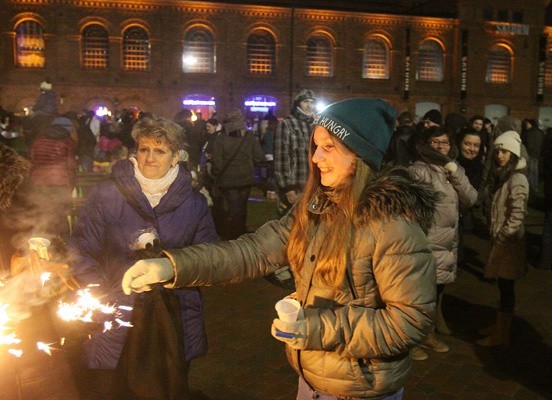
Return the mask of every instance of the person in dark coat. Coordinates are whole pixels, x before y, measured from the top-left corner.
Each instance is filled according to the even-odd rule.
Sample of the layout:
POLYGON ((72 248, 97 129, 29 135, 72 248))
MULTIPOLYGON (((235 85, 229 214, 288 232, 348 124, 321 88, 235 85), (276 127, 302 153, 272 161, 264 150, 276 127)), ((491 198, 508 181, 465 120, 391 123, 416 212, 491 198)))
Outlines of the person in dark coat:
MULTIPOLYGON (((19 155, 12 149, 0 143, 0 231, 0 264, 2 276, 7 277, 5 284, 0 287, 0 303, 9 304, 7 312, 19 311, 10 317, 15 323, 13 329, 22 343, 9 346, 23 351, 21 358, 7 353, 7 346, 1 346, 0 368, 3 372, 0 376, 0 398, 8 400, 45 400, 49 399, 78 400, 79 397, 65 352, 61 346, 50 316, 49 307, 52 301, 49 291, 47 296, 41 291, 40 274, 30 272, 32 267, 36 271, 47 268, 54 264, 47 261, 39 261, 35 258, 32 262, 27 241, 32 235, 32 225, 24 222, 36 219, 35 207, 28 203, 28 192, 30 163, 19 155), (36 346, 37 341, 52 344, 55 349, 50 355, 38 350, 36 346), (26 243, 24 247, 18 245, 22 242, 26 243)), ((50 248, 50 256, 54 255, 50 248)))
POLYGON ((32 108, 33 114, 57 114, 57 110, 56 95, 52 88, 52 83, 47 79, 41 83, 40 88, 40 94, 32 108))
POLYGON ((552 269, 552 128, 547 128, 542 150, 542 168, 545 218, 543 225, 543 230, 541 250, 538 268, 547 269, 552 269))
MULTIPOLYGON (((99 284, 96 290, 106 303, 132 307, 136 297, 125 297, 120 286, 124 271, 141 257, 139 252, 157 240, 165 249, 217 241, 217 236, 205 197, 193 189, 190 172, 179 162, 180 152, 185 146, 184 134, 181 127, 169 120, 160 117, 142 118, 134 125, 132 134, 137 143, 136 156, 116 163, 112 170, 111 179, 99 185, 82 208, 69 244, 74 275, 82 285, 99 284)), ((110 398, 114 373, 129 329, 120 325, 118 328, 96 333, 83 343, 83 358, 86 370, 84 375, 89 398, 110 398)), ((204 308, 202 295, 197 288, 178 290, 184 335, 184 342, 187 368, 191 359, 204 355, 207 348, 203 314, 204 308)), ((121 320, 131 321, 131 311, 121 310, 121 320)), ((187 374, 181 378, 187 382, 187 374)))
POLYGON ((220 136, 215 143, 212 157, 213 171, 217 181, 217 185, 227 205, 225 212, 224 225, 221 235, 226 239, 234 239, 246 232, 247 203, 252 187, 255 183, 254 165, 264 162, 264 154, 258 140, 247 130, 243 116, 240 110, 236 109, 229 112, 223 124, 226 134, 220 136))

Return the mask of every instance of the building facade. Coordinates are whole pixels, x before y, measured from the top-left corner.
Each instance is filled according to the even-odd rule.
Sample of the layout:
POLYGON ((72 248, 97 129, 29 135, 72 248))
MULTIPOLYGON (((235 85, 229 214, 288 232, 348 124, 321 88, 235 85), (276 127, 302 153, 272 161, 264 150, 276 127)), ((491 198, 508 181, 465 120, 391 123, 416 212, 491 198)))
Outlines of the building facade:
POLYGON ((381 97, 393 104, 400 112, 408 110, 419 116, 431 108, 439 108, 444 113, 483 114, 495 120, 506 113, 521 117, 539 117, 544 126, 552 125, 552 28, 545 25, 546 0, 458 0, 457 18, 447 18, 319 9, 288 6, 268 6, 199 1, 61 0, 0 0, 0 105, 13 112, 32 106, 39 93, 39 85, 47 76, 52 81, 60 112, 102 107, 113 111, 134 108, 170 117, 183 107, 202 112, 204 119, 216 110, 220 116, 235 107, 244 108, 248 113, 261 114, 270 111, 279 116, 287 116, 294 94, 302 88, 311 88, 323 103, 359 96, 381 97))

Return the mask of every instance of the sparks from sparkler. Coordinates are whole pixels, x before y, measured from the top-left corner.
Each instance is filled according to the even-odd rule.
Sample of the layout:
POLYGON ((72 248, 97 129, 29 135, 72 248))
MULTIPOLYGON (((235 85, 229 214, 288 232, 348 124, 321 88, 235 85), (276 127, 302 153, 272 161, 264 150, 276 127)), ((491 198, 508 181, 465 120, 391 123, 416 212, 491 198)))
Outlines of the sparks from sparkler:
POLYGON ((51 276, 51 272, 43 272, 40 277, 41 283, 42 283, 42 287, 44 287, 46 281, 48 281, 51 276))
POLYGON ((51 352, 53 348, 51 347, 53 344, 54 343, 47 344, 39 341, 39 342, 36 343, 37 347, 37 349, 43 351, 47 354, 49 355, 53 354, 51 352))
MULTIPOLYGON (((122 305, 118 306, 106 304, 102 304, 99 300, 93 297, 89 288, 99 286, 98 284, 92 284, 85 288, 76 292, 78 297, 76 302, 70 303, 60 302, 57 313, 60 318, 66 321, 75 321, 77 320, 88 323, 93 322, 93 316, 94 312, 98 311, 104 314, 113 315, 119 326, 132 327, 131 323, 124 321, 119 318, 120 314, 117 309, 131 311, 132 307, 122 305)), ((113 321, 104 321, 104 332, 113 328, 113 321)))

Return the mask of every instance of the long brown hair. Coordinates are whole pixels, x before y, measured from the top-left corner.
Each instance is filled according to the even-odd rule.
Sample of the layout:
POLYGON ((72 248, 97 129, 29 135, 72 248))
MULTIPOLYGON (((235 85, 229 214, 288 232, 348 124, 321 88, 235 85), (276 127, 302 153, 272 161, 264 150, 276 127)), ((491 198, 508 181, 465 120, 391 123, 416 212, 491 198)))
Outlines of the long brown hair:
MULTIPOLYGON (((294 210, 293 215, 295 219, 287 246, 287 255, 293 270, 298 272, 302 269, 308 245, 314 235, 318 225, 324 223, 326 229, 317 259, 316 274, 319 274, 326 283, 333 286, 336 291, 343 285, 349 255, 349 251, 353 244, 354 218, 361 194, 365 186, 374 177, 374 170, 358 157, 356 161, 353 176, 339 188, 328 190, 322 186, 319 170, 312 161, 315 146, 311 137, 311 144, 309 154, 310 173, 304 189, 303 195, 299 200, 294 210), (320 214, 309 213, 308 206, 309 202, 317 193, 326 196, 331 203, 331 210, 320 214)), ((344 146, 339 140, 333 139, 336 145, 344 146)))
POLYGON ((498 152, 498 149, 493 149, 492 156, 492 160, 491 167, 489 173, 489 178, 488 182, 489 194, 493 194, 508 180, 511 175, 515 173, 519 161, 519 157, 515 153, 510 152, 510 158, 504 167, 498 167, 496 160, 496 156, 498 152))

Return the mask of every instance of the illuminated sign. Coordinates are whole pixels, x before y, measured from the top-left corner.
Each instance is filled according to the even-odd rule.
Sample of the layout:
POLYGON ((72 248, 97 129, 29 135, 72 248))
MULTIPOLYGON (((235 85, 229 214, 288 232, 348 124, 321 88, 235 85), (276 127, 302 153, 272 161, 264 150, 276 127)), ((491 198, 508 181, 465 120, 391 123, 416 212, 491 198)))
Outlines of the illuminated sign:
POLYGON ((251 106, 250 109, 251 112, 262 112, 267 113, 269 111, 269 107, 251 106))
POLYGON ((275 98, 271 96, 264 96, 258 95, 256 96, 251 96, 245 99, 243 104, 245 108, 247 108, 249 112, 263 113, 274 112, 274 108, 277 106, 277 102, 275 98))
POLYGON ((496 33, 500 33, 518 35, 525 35, 525 36, 529 35, 529 26, 527 25, 517 24, 505 23, 495 24, 496 33))
POLYGON ((247 107, 272 107, 276 106, 276 102, 274 101, 263 101, 247 100, 249 101, 245 101, 244 104, 247 107))
POLYGON ((204 100, 188 99, 188 98, 182 101, 183 105, 192 106, 215 106, 216 104, 217 103, 213 100, 204 100))

